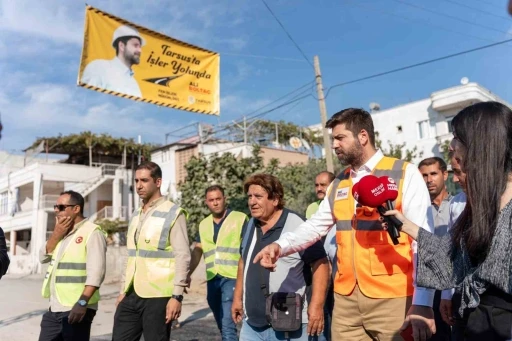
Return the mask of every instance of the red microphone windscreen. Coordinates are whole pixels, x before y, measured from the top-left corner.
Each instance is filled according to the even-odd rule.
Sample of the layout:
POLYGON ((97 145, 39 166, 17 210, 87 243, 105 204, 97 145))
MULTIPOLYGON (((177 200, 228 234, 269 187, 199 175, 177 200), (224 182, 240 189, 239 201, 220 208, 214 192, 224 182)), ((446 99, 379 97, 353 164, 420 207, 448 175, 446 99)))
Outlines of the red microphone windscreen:
POLYGON ((357 187, 353 186, 352 192, 354 197, 361 205, 371 207, 376 207, 380 206, 387 201, 386 191, 386 187, 379 178, 373 175, 367 175, 358 182, 357 187), (356 188, 356 192, 354 191, 356 188))
POLYGON ((388 200, 395 201, 398 196, 398 186, 393 178, 387 176, 383 176, 379 178, 381 182, 385 185, 386 191, 385 190, 386 196, 386 200, 388 200))

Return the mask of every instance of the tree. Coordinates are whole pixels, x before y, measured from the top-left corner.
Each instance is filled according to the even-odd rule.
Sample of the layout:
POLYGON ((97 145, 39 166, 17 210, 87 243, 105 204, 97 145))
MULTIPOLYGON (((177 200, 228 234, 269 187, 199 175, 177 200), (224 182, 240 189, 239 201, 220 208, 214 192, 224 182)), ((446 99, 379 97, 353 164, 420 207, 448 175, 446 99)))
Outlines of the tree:
POLYGON ((423 152, 418 152, 416 145, 413 149, 406 149, 404 152, 403 150, 406 145, 406 143, 397 144, 393 144, 390 140, 386 141, 388 142, 389 149, 384 149, 382 146, 382 142, 379 138, 379 133, 375 131, 375 142, 376 148, 381 150, 384 155, 395 158, 404 160, 410 162, 417 158, 421 158, 423 156, 423 152))
POLYGON ((314 177, 320 172, 326 169, 325 160, 312 160, 307 164, 288 165, 280 168, 277 160, 272 160, 264 167, 262 158, 259 156, 260 150, 258 146, 254 146, 252 157, 237 159, 233 154, 227 153, 220 155, 194 157, 186 164, 187 175, 186 180, 180 184, 181 196, 181 205, 190 215, 187 223, 190 242, 196 239, 200 221, 210 214, 204 202, 205 189, 214 184, 221 185, 225 190, 229 205, 232 209, 249 214, 246 195, 243 190, 243 183, 248 176, 260 172, 268 173, 278 177, 284 188, 286 207, 304 215, 308 205, 315 200, 314 187, 314 177))

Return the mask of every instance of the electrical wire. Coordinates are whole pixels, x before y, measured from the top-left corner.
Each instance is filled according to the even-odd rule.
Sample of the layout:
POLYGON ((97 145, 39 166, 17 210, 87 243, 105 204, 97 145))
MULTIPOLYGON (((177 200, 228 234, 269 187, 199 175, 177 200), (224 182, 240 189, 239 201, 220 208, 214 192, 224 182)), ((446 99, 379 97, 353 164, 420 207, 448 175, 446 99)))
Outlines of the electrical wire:
POLYGON ((284 26, 268 5, 265 0, 261 0, 265 6, 277 22, 281 27, 288 37, 299 51, 307 62, 314 68, 313 64, 311 62, 304 52, 303 51, 290 34, 286 29, 284 26))
POLYGON ((327 97, 332 89, 342 86, 355 83, 366 80, 371 79, 390 74, 421 66, 447 59, 462 55, 481 50, 500 45, 505 44, 512 41, 512 38, 506 40, 467 50, 445 56, 414 64, 380 73, 345 82, 336 84, 328 88, 325 98, 327 97))
POLYGON ((420 23, 441 30, 448 32, 453 33, 472 38, 484 41, 497 42, 497 40, 490 39, 464 33, 433 24, 429 21, 425 20, 421 20, 414 18, 391 12, 386 11, 372 7, 371 7, 366 4, 359 3, 352 0, 345 0, 347 4, 358 7, 368 10, 387 15, 399 18, 416 23, 420 23))
POLYGON ((478 8, 467 5, 453 0, 444 0, 444 1, 469 9, 479 12, 484 14, 502 19, 507 21, 510 22, 510 18, 492 13, 487 11, 482 10, 478 8))
POLYGON ((471 25, 485 29, 509 35, 512 35, 512 33, 510 33, 506 31, 504 31, 491 27, 475 23, 475 22, 467 20, 440 12, 435 11, 427 8, 406 2, 402 0, 392 0, 394 1, 405 5, 411 7, 431 13, 448 18, 471 25))

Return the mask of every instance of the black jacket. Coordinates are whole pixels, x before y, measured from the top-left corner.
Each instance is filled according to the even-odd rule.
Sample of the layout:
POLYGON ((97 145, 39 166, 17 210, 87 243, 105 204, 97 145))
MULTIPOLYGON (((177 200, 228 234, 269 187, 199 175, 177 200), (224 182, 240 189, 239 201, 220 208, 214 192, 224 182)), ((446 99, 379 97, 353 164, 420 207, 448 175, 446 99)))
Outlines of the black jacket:
POLYGON ((4 232, 1 227, 0 230, 0 279, 6 273, 9 266, 10 262, 8 255, 6 242, 4 232))

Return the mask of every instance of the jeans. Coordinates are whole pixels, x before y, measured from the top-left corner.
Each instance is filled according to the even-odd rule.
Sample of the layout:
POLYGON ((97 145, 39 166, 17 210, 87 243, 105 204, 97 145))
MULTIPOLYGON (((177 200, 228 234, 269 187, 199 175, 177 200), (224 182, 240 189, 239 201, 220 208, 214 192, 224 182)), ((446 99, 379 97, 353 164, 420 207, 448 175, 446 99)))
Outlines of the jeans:
POLYGON ((302 324, 302 329, 292 332, 287 333, 275 331, 270 327, 264 327, 260 328, 251 326, 244 320, 242 327, 240 335, 240 341, 292 341, 318 341, 318 336, 307 336, 307 323, 302 324))
POLYGON ((227 278, 218 275, 207 282, 207 301, 209 306, 212 311, 218 327, 222 336, 222 341, 234 341, 238 340, 236 326, 231 316, 231 308, 233 300, 233 296, 236 280, 227 278))
POLYGON ((68 316, 71 311, 63 312, 53 312, 49 311, 44 314, 41 323, 41 329, 39 339, 39 341, 88 341, 90 337, 91 324, 96 313, 96 311, 88 308, 86 314, 81 322, 73 324, 68 324, 68 316))

